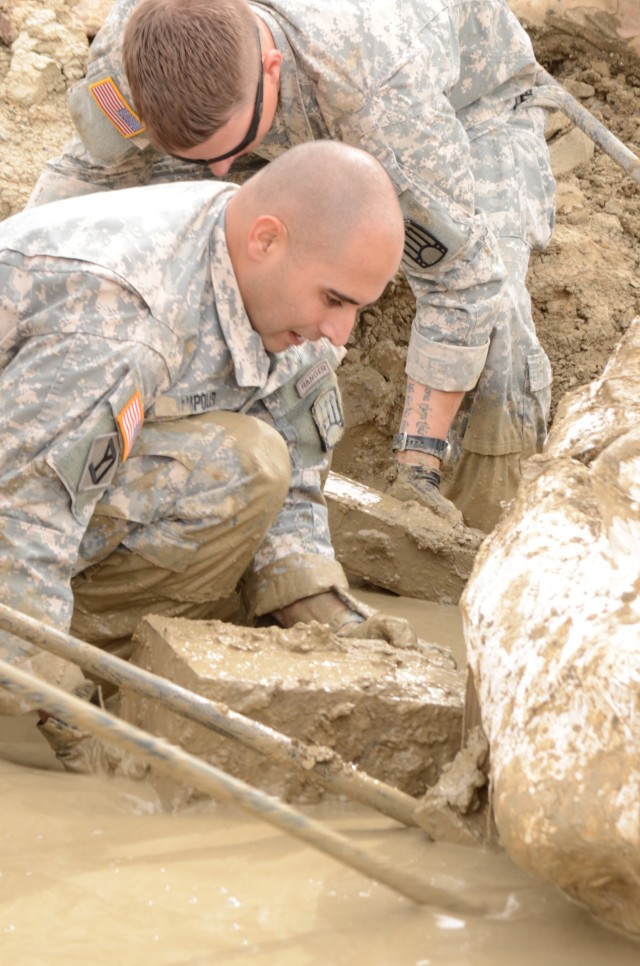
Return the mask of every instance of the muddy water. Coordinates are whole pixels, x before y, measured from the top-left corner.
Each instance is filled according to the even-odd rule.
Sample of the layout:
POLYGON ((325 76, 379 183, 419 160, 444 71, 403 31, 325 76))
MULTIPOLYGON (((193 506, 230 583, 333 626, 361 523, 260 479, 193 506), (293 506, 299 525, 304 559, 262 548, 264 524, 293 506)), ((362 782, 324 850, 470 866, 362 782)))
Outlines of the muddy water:
MULTIPOLYGON (((462 918, 440 909, 420 907, 266 824, 229 808, 209 804, 175 815, 163 814, 147 787, 117 779, 70 776, 55 769, 46 745, 34 732, 33 715, 20 720, 0 720, 0 962, 5 966, 53 966, 76 963, 86 966, 204 966, 210 964, 289 966, 470 966, 603 966, 638 966, 640 945, 599 926, 587 913, 554 890, 517 869, 504 853, 430 844, 419 831, 410 831, 359 806, 321 806, 304 810, 395 866, 424 875, 433 886, 490 906, 491 914, 462 918)), ((458 611, 362 593, 367 602, 410 617, 419 634, 462 651, 458 611)))

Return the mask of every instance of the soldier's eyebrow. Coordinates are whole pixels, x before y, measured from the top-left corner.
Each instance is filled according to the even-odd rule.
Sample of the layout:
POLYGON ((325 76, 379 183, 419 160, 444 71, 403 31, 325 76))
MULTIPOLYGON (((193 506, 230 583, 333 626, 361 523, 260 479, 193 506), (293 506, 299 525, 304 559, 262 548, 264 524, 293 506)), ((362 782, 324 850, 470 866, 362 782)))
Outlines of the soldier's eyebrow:
POLYGON ((351 297, 341 293, 336 290, 332 289, 327 289, 327 294, 336 299, 346 303, 358 306, 362 304, 357 300, 351 297))

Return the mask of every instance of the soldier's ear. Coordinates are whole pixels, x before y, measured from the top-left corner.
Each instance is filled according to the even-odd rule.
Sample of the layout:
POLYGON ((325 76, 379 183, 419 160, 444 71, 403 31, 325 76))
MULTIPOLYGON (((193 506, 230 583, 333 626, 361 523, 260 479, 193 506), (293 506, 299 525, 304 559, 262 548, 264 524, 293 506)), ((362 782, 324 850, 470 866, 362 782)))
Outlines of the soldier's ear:
POLYGON ((279 90, 281 66, 282 62, 282 54, 275 48, 271 48, 263 57, 263 75, 265 84, 270 85, 277 91, 279 90))
POLYGON ((270 215, 263 215, 255 218, 248 235, 248 254, 254 261, 260 261, 269 258, 283 250, 288 243, 288 232, 285 224, 278 217, 270 215))

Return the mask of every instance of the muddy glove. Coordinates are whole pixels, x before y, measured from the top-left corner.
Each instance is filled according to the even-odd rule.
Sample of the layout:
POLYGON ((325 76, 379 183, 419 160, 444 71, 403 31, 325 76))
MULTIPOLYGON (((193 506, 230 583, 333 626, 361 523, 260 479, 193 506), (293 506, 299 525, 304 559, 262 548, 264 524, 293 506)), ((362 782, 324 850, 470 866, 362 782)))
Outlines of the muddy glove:
POLYGON ((380 613, 376 613, 372 616, 364 619, 360 615, 350 614, 340 616, 347 621, 335 631, 336 635, 341 637, 380 640, 384 640, 396 647, 403 648, 417 646, 417 638, 406 619, 380 613))
POLYGON ((400 648, 417 646, 417 639, 408 622, 401 618, 380 613, 339 588, 334 587, 330 591, 304 598, 274 612, 272 616, 284 627, 292 627, 298 622, 306 623, 317 621, 329 627, 333 634, 340 637, 382 640, 400 648))
POLYGON ((328 624, 335 635, 340 637, 379 640, 383 640, 399 648, 416 647, 418 643, 416 635, 408 622, 402 618, 381 613, 366 605, 352 596, 341 591, 335 591, 347 609, 335 614, 328 624))
POLYGON ((420 465, 413 465, 397 464, 397 476, 385 492, 401 501, 414 500, 430 509, 433 513, 448 523, 452 527, 465 525, 462 514, 453 503, 441 494, 439 488, 441 475, 438 470, 420 465))

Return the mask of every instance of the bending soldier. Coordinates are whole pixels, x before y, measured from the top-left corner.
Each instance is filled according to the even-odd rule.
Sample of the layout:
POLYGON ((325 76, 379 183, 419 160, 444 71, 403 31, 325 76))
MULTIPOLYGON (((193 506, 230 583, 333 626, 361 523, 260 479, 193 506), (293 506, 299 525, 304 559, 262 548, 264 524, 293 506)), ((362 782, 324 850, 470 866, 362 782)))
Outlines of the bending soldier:
MULTIPOLYGON (((320 619, 344 635, 380 636, 402 646, 415 640, 405 621, 360 613, 332 549, 321 485, 331 450, 342 434, 342 410, 334 372, 360 307, 377 299, 398 268, 403 246, 403 221, 394 189, 381 165, 364 152, 325 140, 298 147, 239 186, 213 181, 136 188, 96 196, 90 208, 81 197, 30 209, 0 224, 0 436, 3 458, 0 474, 0 586, 5 604, 107 648, 125 645, 142 615, 149 612, 194 618, 227 618, 241 589, 248 618, 270 614, 287 627, 299 620, 320 619)), ((0 653, 71 691, 87 695, 92 689, 78 668, 1 633, 0 653)), ((42 722, 69 767, 82 768, 88 745, 54 719, 42 722)), ((0 713, 23 713, 20 698, 0 695, 0 713)))

